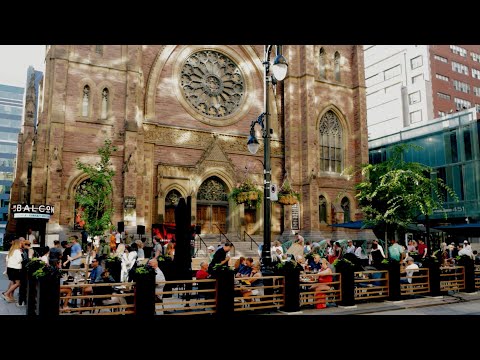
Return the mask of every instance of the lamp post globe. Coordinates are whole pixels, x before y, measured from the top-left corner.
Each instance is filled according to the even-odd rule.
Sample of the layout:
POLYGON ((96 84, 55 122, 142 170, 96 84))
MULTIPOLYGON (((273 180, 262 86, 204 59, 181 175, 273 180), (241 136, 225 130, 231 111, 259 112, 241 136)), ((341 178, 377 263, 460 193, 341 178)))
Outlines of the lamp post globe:
POLYGON ((259 148, 259 143, 255 136, 250 135, 249 139, 247 143, 247 147, 250 153, 252 154, 256 154, 259 148))
POLYGON ((272 71, 275 78, 276 80, 280 81, 284 80, 286 76, 288 68, 288 64, 284 56, 280 54, 278 55, 277 55, 273 63, 272 67, 272 71))

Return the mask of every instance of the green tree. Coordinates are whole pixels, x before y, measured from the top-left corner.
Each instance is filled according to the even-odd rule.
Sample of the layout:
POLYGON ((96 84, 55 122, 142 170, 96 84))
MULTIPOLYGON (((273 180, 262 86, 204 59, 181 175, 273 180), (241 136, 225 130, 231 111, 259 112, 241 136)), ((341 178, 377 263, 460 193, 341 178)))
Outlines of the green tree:
MULTIPOLYGON (((391 156, 387 161, 377 164, 367 164, 362 166, 362 174, 365 180, 356 185, 359 204, 366 218, 364 223, 375 226, 384 226, 386 234, 388 229, 395 231, 406 228, 408 224, 415 222, 418 215, 424 215, 427 219, 435 209, 443 209, 444 195, 448 194, 457 202, 458 198, 452 189, 445 184, 441 178, 430 176, 433 168, 417 162, 406 162, 403 155, 407 149, 411 148, 417 151, 423 148, 409 144, 401 144, 393 147, 391 156)), ((448 216, 444 210, 444 218, 448 216)))
POLYGON ((97 150, 101 160, 93 165, 83 163, 78 159, 76 159, 76 167, 87 175, 88 179, 82 187, 81 191, 76 192, 75 199, 83 210, 82 218, 85 222, 84 226, 86 230, 91 236, 102 235, 111 226, 111 217, 113 213, 112 183, 115 172, 111 167, 110 158, 112 153, 118 149, 112 145, 111 140, 106 139, 103 146, 97 150))

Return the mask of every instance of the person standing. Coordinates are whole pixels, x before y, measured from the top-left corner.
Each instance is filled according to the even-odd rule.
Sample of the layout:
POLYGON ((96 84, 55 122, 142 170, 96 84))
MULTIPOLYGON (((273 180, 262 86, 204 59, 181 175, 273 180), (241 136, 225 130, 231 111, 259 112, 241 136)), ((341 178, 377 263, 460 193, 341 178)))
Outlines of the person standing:
MULTIPOLYGON (((67 258, 71 266, 69 267, 72 269, 80 269, 81 267, 81 258, 83 254, 81 246, 78 242, 78 236, 74 235, 71 238, 72 245, 71 248, 71 253, 67 258)), ((64 265, 65 267, 65 262, 64 265)), ((72 276, 74 275, 73 273, 72 276)))
POLYGON ((221 265, 228 265, 229 259, 230 261, 230 256, 227 256, 227 255, 233 246, 232 242, 228 242, 228 241, 224 243, 223 247, 219 248, 215 253, 212 260, 209 265, 208 270, 209 274, 213 277, 215 276, 214 266, 218 264, 221 265))
POLYGON ((26 265, 29 260, 33 258, 33 250, 31 249, 31 245, 30 241, 26 240, 22 237, 18 239, 21 241, 22 257, 22 264, 20 284, 19 291, 18 301, 16 304, 17 307, 22 307, 26 305, 27 295, 27 278, 26 265))
POLYGON ((8 302, 15 302, 14 295, 14 291, 20 286, 22 263, 22 258, 21 241, 17 239, 13 241, 12 246, 11 246, 6 258, 6 273, 10 281, 9 285, 8 290, 2 293, 3 298, 8 302))

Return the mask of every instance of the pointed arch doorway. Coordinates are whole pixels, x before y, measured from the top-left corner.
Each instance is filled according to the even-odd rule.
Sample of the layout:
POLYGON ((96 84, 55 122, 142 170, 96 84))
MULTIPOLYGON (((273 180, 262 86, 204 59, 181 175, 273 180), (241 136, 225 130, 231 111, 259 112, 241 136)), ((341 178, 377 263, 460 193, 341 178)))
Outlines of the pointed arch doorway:
POLYGON ((197 225, 200 225, 202 234, 216 234, 220 233, 220 229, 224 233, 228 231, 228 226, 227 222, 229 209, 228 202, 228 194, 226 185, 221 179, 215 176, 212 176, 204 181, 199 188, 197 195, 197 225))

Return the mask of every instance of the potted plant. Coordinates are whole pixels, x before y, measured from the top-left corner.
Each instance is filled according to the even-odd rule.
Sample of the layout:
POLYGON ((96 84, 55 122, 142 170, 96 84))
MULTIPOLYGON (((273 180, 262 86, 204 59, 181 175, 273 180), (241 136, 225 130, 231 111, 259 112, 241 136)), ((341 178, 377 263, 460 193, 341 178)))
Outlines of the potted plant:
POLYGON ((28 307, 34 309, 35 314, 41 316, 57 316, 59 313, 59 301, 60 291, 59 280, 61 277, 63 272, 58 268, 45 263, 38 258, 34 258, 27 263, 26 268, 28 274, 31 280, 29 283, 29 289, 26 291, 31 294, 27 296, 29 304, 28 307), (34 300, 35 305, 31 304, 34 300), (32 291, 35 286, 35 292, 32 291))
POLYGON ((276 274, 280 275, 285 277, 285 297, 284 306, 283 310, 287 312, 295 312, 300 310, 300 273, 303 269, 301 265, 294 260, 288 260, 284 262, 277 263, 275 270, 276 274))
POLYGON ((282 185, 278 193, 278 202, 284 205, 292 205, 298 203, 301 198, 301 194, 293 190, 288 180, 286 180, 282 185))
POLYGON ((141 317, 152 317, 155 313, 155 300, 156 296, 155 291, 156 286, 155 282, 155 278, 156 274, 155 270, 151 265, 146 264, 136 267, 134 274, 134 280, 136 284, 135 289, 135 312, 136 316, 141 317))
POLYGON ((255 207, 259 208, 262 201, 263 194, 261 190, 256 187, 251 180, 247 179, 237 187, 233 188, 231 192, 229 193, 228 198, 234 201, 237 205, 243 203, 247 205, 245 206, 251 207, 255 207))

